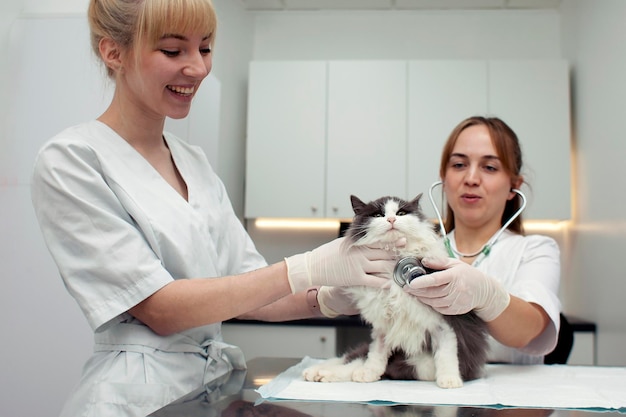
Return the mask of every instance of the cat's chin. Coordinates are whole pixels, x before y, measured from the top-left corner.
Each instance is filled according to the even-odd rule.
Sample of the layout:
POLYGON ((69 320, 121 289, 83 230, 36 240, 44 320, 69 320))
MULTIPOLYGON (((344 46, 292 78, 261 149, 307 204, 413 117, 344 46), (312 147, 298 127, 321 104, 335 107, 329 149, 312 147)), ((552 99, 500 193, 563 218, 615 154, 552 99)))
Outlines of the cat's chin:
POLYGON ((396 229, 390 229, 383 231, 379 231, 376 233, 371 233, 366 237, 359 240, 358 243, 360 245, 379 244, 387 245, 391 245, 395 243, 402 238, 404 238, 406 235, 396 229))
POLYGON ((392 243, 396 242, 400 239, 406 237, 406 235, 398 230, 396 229, 390 229, 380 237, 380 242, 388 243, 392 243))

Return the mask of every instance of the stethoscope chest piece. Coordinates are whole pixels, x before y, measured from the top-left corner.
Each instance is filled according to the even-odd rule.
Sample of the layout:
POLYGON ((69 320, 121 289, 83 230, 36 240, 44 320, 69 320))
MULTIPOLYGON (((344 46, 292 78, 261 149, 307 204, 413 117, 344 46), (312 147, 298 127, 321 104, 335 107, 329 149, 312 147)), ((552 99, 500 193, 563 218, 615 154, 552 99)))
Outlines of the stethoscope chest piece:
POLYGON ((401 287, 402 287, 410 283, 414 279, 426 274, 428 273, 420 261, 420 260, 414 257, 406 257, 399 260, 396 265, 394 269, 393 278, 395 283, 401 287))

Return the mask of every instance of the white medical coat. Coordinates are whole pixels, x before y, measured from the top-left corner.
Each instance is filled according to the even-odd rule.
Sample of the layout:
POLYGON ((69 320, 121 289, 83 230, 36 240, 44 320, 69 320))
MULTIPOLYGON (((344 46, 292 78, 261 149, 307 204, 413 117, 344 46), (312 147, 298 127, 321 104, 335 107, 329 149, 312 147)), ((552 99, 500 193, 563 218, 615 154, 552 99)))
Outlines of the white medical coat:
POLYGON ((64 408, 63 416, 143 416, 233 368, 245 368, 245 362, 240 350, 223 342, 220 323, 200 327, 167 337, 158 336, 142 323, 127 313, 129 309, 175 279, 217 277, 249 271, 266 265, 233 210, 224 186, 212 169, 200 148, 190 145, 167 133, 164 137, 177 167, 187 186, 188 201, 181 197, 137 151, 105 124, 93 121, 62 131, 42 147, 36 161, 32 184, 32 199, 43 235, 68 290, 78 303, 95 333, 95 351, 85 367, 78 387, 64 408))
MULTIPOLYGON (((522 236, 506 230, 492 248, 489 254, 477 267, 482 272, 500 281, 509 293, 528 302, 534 303, 542 307, 549 316, 551 321, 547 328, 527 346, 521 349, 516 349, 504 346, 490 336, 490 345, 491 351, 488 359, 492 362, 499 362, 521 364, 532 364, 543 363, 543 356, 552 351, 555 347, 560 326, 560 316, 561 306, 558 296, 560 280, 560 252, 557 243, 550 237, 539 235, 522 236)), ((452 247, 456 250, 456 244, 453 232, 449 234, 452 247)))

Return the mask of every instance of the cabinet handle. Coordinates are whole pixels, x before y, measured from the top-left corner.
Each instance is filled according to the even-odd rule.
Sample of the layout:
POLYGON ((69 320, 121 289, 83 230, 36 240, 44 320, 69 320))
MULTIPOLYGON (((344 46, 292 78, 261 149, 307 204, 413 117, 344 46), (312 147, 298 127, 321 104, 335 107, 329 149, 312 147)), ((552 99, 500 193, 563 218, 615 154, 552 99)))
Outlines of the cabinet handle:
POLYGON ((322 343, 326 343, 327 339, 325 336, 321 336, 320 338, 320 342, 322 343))
POLYGON ((336 207, 332 207, 332 211, 335 213, 337 213, 339 209, 337 208, 339 207, 334 206, 336 207))
POLYGON ((311 206, 311 209, 312 213, 316 213, 318 209, 317 208, 316 206, 311 206))

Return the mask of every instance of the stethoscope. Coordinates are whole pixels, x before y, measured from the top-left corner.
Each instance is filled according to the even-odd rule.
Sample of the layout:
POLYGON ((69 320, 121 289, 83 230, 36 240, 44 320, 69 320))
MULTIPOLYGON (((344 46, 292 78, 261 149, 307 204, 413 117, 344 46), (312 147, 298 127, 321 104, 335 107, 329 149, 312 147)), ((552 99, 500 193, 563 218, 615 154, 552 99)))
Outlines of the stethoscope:
MULTIPOLYGON (((443 219, 436 203, 433 197, 433 190, 438 186, 443 185, 443 181, 439 180, 432 184, 429 190, 429 198, 437 216, 446 249, 450 257, 454 258, 459 257, 471 257, 478 256, 473 263, 473 266, 478 266, 489 254, 491 250, 502 234, 508 227, 523 211, 526 207, 527 201, 526 196, 518 189, 510 189, 521 197, 522 203, 520 207, 488 241, 476 252, 469 254, 463 253, 453 248, 444 225, 443 219)), ((422 265, 421 261, 414 257, 406 257, 399 260, 394 268, 393 277, 394 281, 401 287, 409 283, 414 279, 419 277, 432 271, 422 265)))

